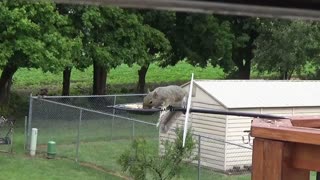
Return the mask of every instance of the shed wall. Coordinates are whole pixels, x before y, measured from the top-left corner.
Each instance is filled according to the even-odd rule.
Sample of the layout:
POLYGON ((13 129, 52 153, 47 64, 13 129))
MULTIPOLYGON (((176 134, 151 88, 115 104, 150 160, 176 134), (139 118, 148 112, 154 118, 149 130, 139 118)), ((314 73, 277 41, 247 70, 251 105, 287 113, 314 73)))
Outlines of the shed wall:
MULTIPOLYGON (((188 125, 192 127, 194 138, 198 139, 197 135, 206 136, 221 141, 217 141, 207 138, 201 138, 201 165, 204 166, 220 170, 224 170, 225 160, 225 143, 224 143, 226 135, 226 116, 224 115, 207 114, 197 113, 193 113, 189 115, 189 120, 188 125)), ((208 95, 202 90, 195 86, 194 89, 194 97, 192 97, 192 108, 211 109, 226 109, 218 102, 208 95)), ((185 115, 182 115, 176 119, 173 119, 173 123, 170 129, 178 127, 183 128, 184 125, 185 115)), ((175 134, 172 130, 165 133, 160 133, 160 140, 175 140, 175 134)), ((164 147, 160 144, 160 150, 162 153, 164 147)), ((198 150, 197 148, 194 150, 194 154, 197 154, 198 150)), ((184 87, 188 90, 189 86, 184 87)), ((197 164, 197 161, 193 162, 197 164)))

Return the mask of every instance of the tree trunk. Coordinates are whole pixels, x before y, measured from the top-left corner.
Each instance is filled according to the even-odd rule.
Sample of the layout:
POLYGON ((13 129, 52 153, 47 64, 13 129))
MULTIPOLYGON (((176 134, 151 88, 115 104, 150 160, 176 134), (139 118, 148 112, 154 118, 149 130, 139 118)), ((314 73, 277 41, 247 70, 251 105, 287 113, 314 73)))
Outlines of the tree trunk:
POLYGON ((280 79, 284 80, 288 80, 292 78, 291 77, 292 73, 287 70, 280 70, 280 79))
POLYGON ((244 20, 248 18, 243 18, 245 19, 240 19, 240 22, 237 22, 234 27, 236 32, 238 31, 237 27, 238 28, 242 29, 242 33, 237 34, 241 36, 243 32, 244 33, 246 33, 249 35, 250 39, 245 43, 243 47, 236 46, 235 48, 233 45, 232 58, 232 59, 235 64, 238 68, 237 74, 236 75, 238 79, 250 79, 251 71, 251 65, 254 55, 253 51, 255 47, 254 42, 257 37, 258 37, 258 33, 255 28, 249 29, 251 30, 246 30, 244 29, 246 21, 244 20))
POLYGON ((70 94, 70 85, 71 73, 72 67, 66 67, 63 72, 63 83, 62 96, 69 96, 70 94))
POLYGON ((138 79, 137 89, 138 93, 144 93, 145 84, 145 80, 147 72, 149 67, 149 62, 148 64, 141 66, 140 70, 138 70, 139 80, 138 79))
POLYGON ((106 83, 107 71, 104 67, 99 65, 95 60, 93 63, 94 67, 93 65, 93 95, 102 95, 106 93, 106 83))
POLYGON ((246 61, 245 59, 245 64, 241 66, 238 66, 239 70, 238 68, 238 76, 236 76, 240 79, 250 79, 251 69, 251 59, 247 59, 246 61))
POLYGON ((16 65, 8 64, 4 67, 4 68, 0 78, 0 105, 7 104, 9 100, 10 91, 12 82, 12 78, 15 72, 17 71, 18 67, 16 65))

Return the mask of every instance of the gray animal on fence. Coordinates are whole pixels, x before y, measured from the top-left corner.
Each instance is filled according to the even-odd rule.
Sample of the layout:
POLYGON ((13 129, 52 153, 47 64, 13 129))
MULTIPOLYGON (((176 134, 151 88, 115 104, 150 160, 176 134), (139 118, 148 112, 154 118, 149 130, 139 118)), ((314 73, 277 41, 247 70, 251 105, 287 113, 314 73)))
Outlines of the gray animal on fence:
POLYGON ((161 108, 162 110, 159 121, 157 124, 157 128, 161 123, 163 124, 162 129, 162 131, 167 131, 168 124, 170 119, 174 116, 178 117, 183 113, 181 112, 176 112, 166 111, 166 110, 169 106, 174 107, 185 107, 187 103, 187 98, 188 92, 181 87, 176 85, 170 85, 168 86, 155 88, 152 92, 148 91, 148 93, 146 97, 144 97, 143 103, 143 107, 144 109, 157 108, 161 108))

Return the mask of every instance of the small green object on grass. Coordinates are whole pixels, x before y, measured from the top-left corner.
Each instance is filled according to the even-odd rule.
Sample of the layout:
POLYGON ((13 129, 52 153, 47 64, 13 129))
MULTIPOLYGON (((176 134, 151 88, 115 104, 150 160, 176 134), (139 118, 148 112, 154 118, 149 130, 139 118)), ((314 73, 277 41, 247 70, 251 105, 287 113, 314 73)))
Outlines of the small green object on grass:
POLYGON ((48 141, 47 152, 47 158, 51 159, 55 158, 56 152, 56 142, 52 141, 48 141))

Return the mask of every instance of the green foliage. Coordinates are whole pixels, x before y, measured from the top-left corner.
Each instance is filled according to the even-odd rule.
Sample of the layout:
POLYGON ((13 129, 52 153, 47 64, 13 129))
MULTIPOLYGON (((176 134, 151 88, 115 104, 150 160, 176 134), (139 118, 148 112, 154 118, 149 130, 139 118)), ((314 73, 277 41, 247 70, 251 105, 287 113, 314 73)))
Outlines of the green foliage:
POLYGON ((169 41, 162 32, 148 25, 144 25, 144 34, 145 32, 144 39, 144 44, 142 44, 140 48, 144 48, 147 53, 147 55, 143 56, 135 61, 136 64, 142 65, 149 64, 153 62, 166 59, 170 57, 170 54, 171 46, 169 41))
MULTIPOLYGON (((227 21, 220 22, 217 18, 212 15, 196 14, 191 14, 186 16, 184 21, 183 28, 183 42, 181 41, 183 44, 183 48, 186 53, 186 56, 189 62, 194 65, 199 65, 205 67, 209 61, 212 65, 228 65, 224 62, 231 61, 231 44, 233 36, 230 32, 230 27, 227 21)), ((221 66, 225 69, 227 67, 221 66)))
POLYGON ((305 21, 296 20, 292 21, 284 20, 266 20, 262 22, 260 29, 259 27, 260 34, 255 43, 256 45, 255 56, 253 60, 259 71, 266 71, 270 72, 275 71, 279 72, 281 79, 290 79, 291 75, 295 72, 301 72, 309 60, 318 60, 318 55, 320 51, 319 46, 319 29, 314 23, 305 21))
POLYGON ((139 47, 143 44, 144 36, 143 27, 136 15, 122 9, 113 7, 88 7, 82 16, 82 20, 85 27, 84 32, 85 51, 89 57, 93 60, 100 66, 108 70, 114 68, 123 63, 131 63, 140 58, 146 55, 145 49, 139 47))
POLYGON ((253 43, 255 39, 256 39, 258 35, 257 28, 259 26, 259 22, 258 18, 233 16, 226 17, 222 17, 220 18, 229 22, 230 22, 230 32, 233 36, 231 44, 231 61, 223 61, 224 65, 222 66, 226 68, 225 72, 228 72, 228 78, 232 78, 249 79, 250 77, 251 63, 253 56, 253 51, 254 47, 253 43))
POLYGON ((74 5, 61 4, 57 4, 56 7, 57 11, 62 15, 66 17, 69 25, 62 28, 62 34, 66 36, 73 39, 77 40, 73 47, 71 53, 73 54, 70 58, 72 64, 69 65, 70 68, 73 65, 79 69, 83 70, 81 69, 88 67, 92 63, 86 55, 85 57, 82 41, 84 36, 83 33, 83 23, 81 19, 81 17, 85 9, 85 7, 84 6, 74 5))
POLYGON ((230 26, 228 21, 221 21, 212 15, 202 14, 190 14, 186 13, 176 12, 174 18, 168 14, 167 15, 171 20, 172 26, 167 26, 167 28, 163 28, 165 32, 164 32, 168 37, 172 46, 172 58, 167 61, 163 61, 160 65, 162 66, 173 65, 179 61, 186 58, 188 62, 195 66, 199 66, 204 67, 209 63, 214 66, 219 65, 225 70, 229 69, 226 62, 230 62, 231 58, 231 52, 233 36, 230 32, 230 26), (171 19, 175 19, 174 20, 173 23, 171 19))
POLYGON ((9 1, 5 0, 0 2, 0 20, 2 23, 0 26, 0 47, 2 51, 0 53, 0 68, 2 71, 0 82, 0 105, 6 105, 9 101, 9 96, 11 88, 11 82, 14 74, 20 67, 33 68, 40 68, 46 72, 57 72, 61 71, 67 66, 72 66, 71 58, 80 53, 81 41, 80 37, 72 37, 68 36, 71 25, 68 20, 67 16, 61 15, 56 9, 55 4, 49 1, 30 2, 15 0, 9 1))
POLYGON ((0 107, 0 115, 7 117, 13 117, 17 118, 20 117, 24 117, 28 112, 28 98, 24 96, 20 96, 22 95, 15 92, 14 92, 10 94, 10 101, 8 104, 2 105, 0 107))
POLYGON ((192 136, 190 128, 187 134, 185 146, 183 148, 182 144, 183 130, 177 128, 176 133, 176 138, 173 143, 168 140, 163 142, 164 148, 164 153, 161 155, 156 155, 152 154, 148 148, 146 141, 142 138, 135 139, 132 144, 130 148, 125 151, 119 158, 118 162, 121 166, 123 171, 128 172, 135 179, 144 180, 142 179, 147 179, 148 175, 152 176, 152 179, 159 180, 169 180, 175 177, 180 174, 182 168, 183 160, 191 159, 193 149, 195 148, 196 143, 192 136))
POLYGON ((4 105, 0 106, 0 116, 2 116, 7 117, 14 113, 14 109, 9 105, 4 105))
POLYGON ((186 58, 192 65, 204 67, 210 62, 213 66, 219 65, 226 70, 229 69, 229 63, 231 60, 231 52, 233 36, 230 32, 230 25, 228 21, 221 21, 212 15, 190 13, 174 12, 170 12, 147 10, 149 11, 142 11, 144 22, 152 27, 157 29, 164 33, 172 46, 170 58, 160 60, 160 65, 163 67, 176 64, 177 62, 186 58))
POLYGON ((171 51, 172 49, 171 44, 168 38, 165 34, 167 32, 164 30, 173 27, 174 19, 171 13, 156 11, 151 11, 138 11, 134 13, 141 17, 143 26, 144 34, 144 44, 142 44, 141 48, 144 48, 148 55, 143 59, 137 59, 136 62, 140 65, 146 65, 156 61, 167 61, 171 56, 171 51))
POLYGON ((0 64, 3 66, 9 63, 19 67, 32 67, 41 68, 45 71, 49 71, 56 72, 61 70, 66 64, 70 63, 69 61, 75 46, 79 43, 79 39, 76 38, 72 39, 65 37, 62 33, 67 26, 69 25, 66 17, 59 14, 55 9, 55 5, 47 1, 34 2, 32 3, 24 1, 16 1, 18 0, 10 1, 5 0, 0 2, 0 20, 2 24, 0 27, 0 46, 2 50, 0 53, 0 64))

